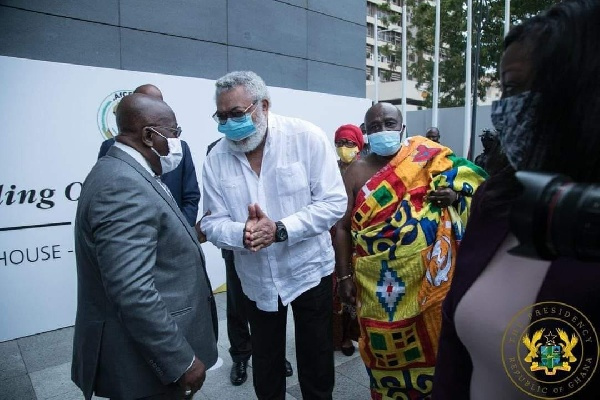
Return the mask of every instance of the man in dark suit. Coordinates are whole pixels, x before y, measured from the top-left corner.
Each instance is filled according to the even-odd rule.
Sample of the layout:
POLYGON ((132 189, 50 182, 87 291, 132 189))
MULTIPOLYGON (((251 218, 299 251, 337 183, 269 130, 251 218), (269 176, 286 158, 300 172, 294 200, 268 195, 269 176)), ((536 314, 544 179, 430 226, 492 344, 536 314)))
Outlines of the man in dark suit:
MULTIPOLYGON (((185 141, 181 141, 183 156, 182 160, 178 167, 174 170, 161 176, 161 180, 167 185, 177 204, 191 226, 195 224, 197 217, 200 194, 196 173, 189 146, 185 141)), ((162 92, 156 86, 149 84, 145 84, 135 89, 133 93, 139 93, 154 97, 158 99, 163 100, 162 92)), ((115 139, 111 138, 103 142, 99 151, 98 159, 106 155, 111 146, 115 143, 115 139)))
POLYGON ((180 399, 185 395, 189 397, 202 387, 207 369, 217 361, 215 304, 205 266, 204 255, 195 233, 178 207, 165 184, 159 178, 162 173, 177 166, 182 154, 178 137, 180 133, 174 113, 165 102, 142 94, 133 94, 123 98, 117 109, 117 123, 120 133, 114 146, 95 165, 85 180, 78 205, 75 226, 75 246, 78 280, 78 303, 73 346, 72 378, 89 400, 93 394, 114 399, 180 399))

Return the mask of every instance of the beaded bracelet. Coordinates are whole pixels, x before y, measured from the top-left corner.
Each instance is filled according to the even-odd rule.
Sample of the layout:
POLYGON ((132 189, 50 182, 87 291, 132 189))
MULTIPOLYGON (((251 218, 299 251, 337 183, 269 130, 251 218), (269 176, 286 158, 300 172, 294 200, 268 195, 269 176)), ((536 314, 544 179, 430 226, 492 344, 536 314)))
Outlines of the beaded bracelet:
POLYGON ((346 275, 340 278, 336 277, 337 283, 339 283, 344 280, 351 278, 352 278, 352 274, 347 274, 349 275, 346 275))

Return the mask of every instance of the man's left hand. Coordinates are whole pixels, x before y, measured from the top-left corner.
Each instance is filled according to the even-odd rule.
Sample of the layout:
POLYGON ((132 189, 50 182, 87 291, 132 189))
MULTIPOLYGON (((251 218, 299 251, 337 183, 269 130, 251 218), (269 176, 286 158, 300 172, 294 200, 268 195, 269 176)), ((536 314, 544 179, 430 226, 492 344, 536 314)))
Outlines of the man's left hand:
POLYGON ((205 243, 207 240, 206 236, 203 231, 202 232, 201 225, 202 219, 206 216, 211 214, 210 210, 208 211, 207 211, 195 225, 195 229, 197 234, 197 237, 200 243, 205 243))
POLYGON ((428 196, 427 195, 427 200, 432 204, 438 207, 443 208, 451 206, 458 198, 458 194, 450 188, 440 188, 434 191, 430 192, 428 196))
POLYGON ((250 207, 254 207, 254 215, 256 216, 257 220, 250 230, 246 232, 245 239, 245 244, 247 248, 254 252, 258 251, 271 245, 275 240, 275 235, 276 227, 275 222, 270 219, 261 209, 258 204, 255 204, 250 207))
POLYGON ((177 383, 185 393, 184 398, 189 398, 193 397, 193 394, 200 390, 205 380, 206 376, 206 368, 202 361, 200 361, 195 355, 192 364, 190 367, 177 382, 177 383))

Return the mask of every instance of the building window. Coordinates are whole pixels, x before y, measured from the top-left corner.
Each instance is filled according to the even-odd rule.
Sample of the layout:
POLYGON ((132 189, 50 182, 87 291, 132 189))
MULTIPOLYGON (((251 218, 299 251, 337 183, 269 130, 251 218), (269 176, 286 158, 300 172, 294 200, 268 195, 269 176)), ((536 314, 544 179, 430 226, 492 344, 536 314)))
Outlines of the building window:
POLYGON ((381 41, 389 43, 393 42, 393 33, 389 31, 385 32, 380 32, 385 29, 380 29, 378 33, 378 39, 381 41))
POLYGON ((371 17, 374 17, 375 15, 376 9, 377 11, 377 7, 375 4, 369 3, 367 5, 367 15, 371 17))
POLYGON ((401 45, 402 41, 402 37, 401 33, 395 31, 391 31, 381 28, 383 29, 379 29, 378 34, 378 40, 384 42, 389 43, 393 45, 401 45), (386 32, 381 32, 381 31, 385 31, 386 32))
POLYGON ((382 70, 379 70, 379 81, 382 82, 388 82, 390 81, 389 77, 390 73, 382 70))
POLYGON ((402 41, 402 34, 398 32, 394 31, 394 41, 396 45, 401 45, 402 41))

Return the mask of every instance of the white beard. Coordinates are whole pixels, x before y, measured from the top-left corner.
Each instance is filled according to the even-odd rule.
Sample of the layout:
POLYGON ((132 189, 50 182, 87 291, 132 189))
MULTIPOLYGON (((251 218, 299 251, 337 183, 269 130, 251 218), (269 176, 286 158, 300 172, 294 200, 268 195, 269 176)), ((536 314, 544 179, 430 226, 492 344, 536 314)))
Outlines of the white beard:
POLYGON ((246 153, 250 152, 256 149, 261 143, 265 137, 267 130, 267 119, 265 115, 262 110, 256 110, 256 123, 255 121, 256 132, 247 138, 240 141, 234 141, 226 138, 229 145, 232 150, 241 152, 246 153))

